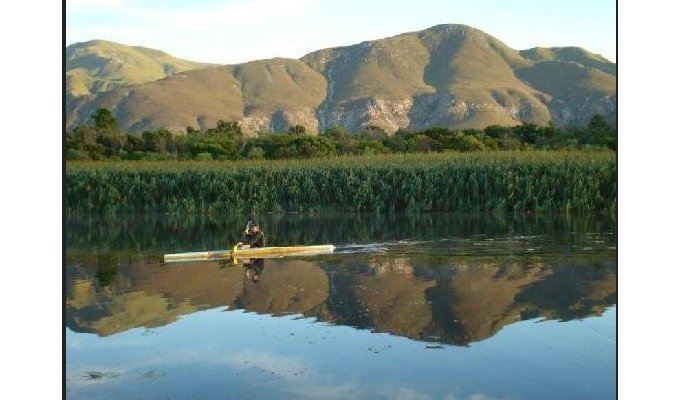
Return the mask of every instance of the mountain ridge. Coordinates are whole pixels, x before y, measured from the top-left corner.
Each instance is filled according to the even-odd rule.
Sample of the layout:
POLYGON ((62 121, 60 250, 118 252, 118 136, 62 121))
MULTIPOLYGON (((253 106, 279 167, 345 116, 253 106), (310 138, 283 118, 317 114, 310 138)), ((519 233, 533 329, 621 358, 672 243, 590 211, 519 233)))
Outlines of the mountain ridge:
POLYGON ((553 121, 559 125, 584 125, 595 112, 615 121, 616 107, 616 64, 578 47, 535 48, 516 50, 480 30, 464 25, 442 24, 427 29, 356 44, 313 51, 298 59, 274 58, 229 65, 202 64, 175 58, 158 50, 120 45, 147 55, 156 50, 155 75, 146 77, 133 74, 133 78, 103 61, 103 67, 89 69, 90 75, 105 83, 88 86, 89 94, 71 89, 77 57, 67 58, 67 128, 86 122, 95 108, 106 107, 113 111, 122 129, 133 133, 162 127, 181 132, 188 126, 203 129, 213 126, 219 119, 237 121, 248 135, 272 131, 284 131, 292 125, 304 125, 308 132, 319 132, 336 125, 355 132, 369 127, 378 127, 389 133, 401 129, 419 129, 435 126, 454 128, 482 127, 494 124, 515 125, 524 122, 543 124, 553 121), (168 67, 161 77, 158 68, 165 63, 168 67))
POLYGON ((105 40, 97 39, 89 41, 74 43, 66 48, 65 54, 67 93, 73 96, 81 96, 113 89, 118 87, 158 80, 178 72, 205 67, 211 65, 176 58, 162 51, 140 46, 128 46, 105 40))

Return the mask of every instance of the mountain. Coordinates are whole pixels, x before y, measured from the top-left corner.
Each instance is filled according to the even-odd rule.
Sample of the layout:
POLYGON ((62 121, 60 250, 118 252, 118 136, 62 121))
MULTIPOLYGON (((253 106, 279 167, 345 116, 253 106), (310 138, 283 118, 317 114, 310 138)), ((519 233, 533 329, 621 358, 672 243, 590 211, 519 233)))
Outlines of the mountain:
MULTIPOLYGON (((515 50, 482 31, 463 25, 439 25, 428 29, 350 46, 325 49, 310 53, 298 60, 278 58, 233 65, 215 66, 180 61, 165 54, 144 50, 155 67, 156 79, 142 73, 126 74, 110 65, 116 59, 110 57, 86 76, 97 76, 99 84, 81 85, 77 96, 67 96, 67 127, 86 122, 93 111, 100 107, 111 108, 124 131, 135 132, 162 127, 183 132, 187 126, 202 128, 214 127, 217 120, 237 121, 248 134, 282 130, 297 124, 305 126, 308 132, 318 132, 332 126, 340 126, 354 132, 373 125, 391 133, 401 128, 414 129, 436 126, 455 128, 482 127, 494 124, 513 126, 522 122, 545 124, 552 120, 559 125, 584 125, 597 112, 614 121, 616 113, 616 65, 602 57, 576 47, 515 50), (160 70, 166 75, 160 75, 158 65, 174 65, 160 70)), ((67 61, 67 76, 75 74, 67 61)), ((70 45, 66 54, 75 52, 70 45)))
POLYGON ((108 41, 97 40, 68 45, 65 52, 66 76, 66 91, 69 96, 77 97, 106 91, 114 88, 155 81, 176 73, 208 66, 209 64, 200 63, 179 59, 161 51, 137 46, 127 46, 108 41))

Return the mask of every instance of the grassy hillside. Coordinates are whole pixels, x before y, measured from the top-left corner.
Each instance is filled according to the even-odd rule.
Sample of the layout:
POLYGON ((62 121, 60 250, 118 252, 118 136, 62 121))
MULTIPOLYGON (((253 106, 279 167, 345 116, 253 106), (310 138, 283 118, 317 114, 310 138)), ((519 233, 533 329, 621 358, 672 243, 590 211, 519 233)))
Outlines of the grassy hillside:
POLYGON ((123 131, 139 132, 159 126, 182 132, 188 125, 204 128, 214 127, 218 119, 233 120, 241 119, 244 105, 238 82, 233 76, 229 67, 213 67, 204 69, 180 73, 161 80, 130 87, 115 89, 92 96, 86 96, 75 100, 67 119, 67 125, 86 120, 98 108, 103 107, 113 109, 123 131))
POLYGON ((323 74, 331 84, 327 101, 331 103, 344 102, 369 97, 380 96, 390 98, 398 98, 425 93, 433 93, 435 89, 424 82, 423 71, 428 62, 430 55, 428 51, 416 37, 408 34, 371 42, 365 42, 353 46, 323 50, 306 55, 300 59, 318 72, 323 74))
POLYGON ((300 61, 281 58, 262 60, 236 65, 230 68, 241 89, 241 94, 244 99, 244 106, 245 114, 257 113, 268 114, 287 109, 315 108, 322 102, 326 95, 326 82, 324 77, 312 70, 300 61))
POLYGON ((86 42, 72 44, 66 48, 66 75, 67 93, 73 96, 81 96, 106 91, 117 87, 133 85, 158 80, 179 72, 205 67, 209 65, 180 59, 158 50, 136 46, 129 46, 102 40, 94 40, 86 42))
POLYGON ((556 47, 552 48, 536 47, 534 48, 520 51, 520 54, 525 58, 536 62, 549 61, 572 62, 577 63, 585 67, 593 68, 614 76, 616 75, 616 65, 600 55, 591 53, 584 49, 577 47, 556 47))
POLYGON ((456 129, 485 127, 491 125, 514 126, 526 121, 544 125, 552 120, 559 125, 583 125, 597 112, 613 120, 616 113, 616 64, 580 48, 573 47, 515 50, 482 31, 463 25, 438 25, 431 28, 349 46, 319 50, 306 55, 299 60, 277 58, 215 68, 178 59, 154 50, 97 41, 69 46, 67 50, 67 104, 67 126, 88 122, 91 112, 100 106, 112 109, 123 131, 135 133, 161 127, 183 132, 186 126, 205 128, 219 119, 239 122, 247 134, 286 130, 292 125, 304 125, 308 133, 322 131, 335 125, 355 132, 373 126, 392 132, 401 129, 421 129, 438 126, 456 129))

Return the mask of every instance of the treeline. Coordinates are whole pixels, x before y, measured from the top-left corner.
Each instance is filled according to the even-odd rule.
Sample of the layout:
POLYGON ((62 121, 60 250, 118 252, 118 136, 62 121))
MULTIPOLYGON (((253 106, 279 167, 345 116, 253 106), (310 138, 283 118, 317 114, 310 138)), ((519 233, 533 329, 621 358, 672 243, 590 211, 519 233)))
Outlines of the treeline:
POLYGON ((310 158, 338 155, 439 152, 444 151, 472 152, 510 150, 606 148, 617 150, 617 131, 601 115, 594 115, 587 126, 580 128, 559 128, 552 124, 541 126, 531 123, 525 123, 513 127, 491 126, 481 129, 452 130, 447 128, 435 127, 417 131, 399 130, 393 136, 376 127, 369 127, 358 133, 351 133, 341 127, 332 127, 318 135, 308 135, 301 125, 292 126, 286 133, 272 133, 253 138, 246 137, 237 123, 219 120, 215 128, 200 131, 187 126, 186 134, 176 134, 166 129, 148 130, 139 135, 124 134, 119 130, 116 119, 108 109, 100 108, 92 115, 93 125, 79 125, 65 135, 66 160, 217 160, 310 158))

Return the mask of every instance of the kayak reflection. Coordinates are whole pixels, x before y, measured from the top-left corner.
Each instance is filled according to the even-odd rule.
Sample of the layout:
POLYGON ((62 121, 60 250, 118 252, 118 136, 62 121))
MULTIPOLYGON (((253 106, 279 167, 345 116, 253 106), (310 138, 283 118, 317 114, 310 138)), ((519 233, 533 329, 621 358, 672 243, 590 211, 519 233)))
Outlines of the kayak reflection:
POLYGON ((244 276, 249 280, 255 283, 259 282, 260 277, 264 271, 265 266, 265 262, 264 258, 232 258, 228 260, 221 260, 218 262, 221 268, 228 268, 238 266, 243 267, 244 271, 244 276))

